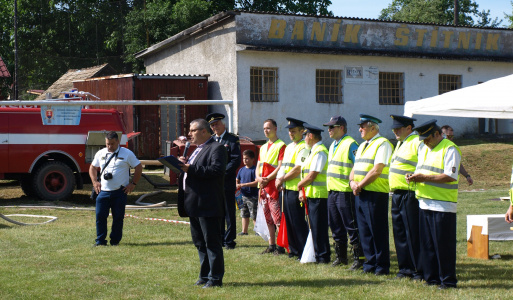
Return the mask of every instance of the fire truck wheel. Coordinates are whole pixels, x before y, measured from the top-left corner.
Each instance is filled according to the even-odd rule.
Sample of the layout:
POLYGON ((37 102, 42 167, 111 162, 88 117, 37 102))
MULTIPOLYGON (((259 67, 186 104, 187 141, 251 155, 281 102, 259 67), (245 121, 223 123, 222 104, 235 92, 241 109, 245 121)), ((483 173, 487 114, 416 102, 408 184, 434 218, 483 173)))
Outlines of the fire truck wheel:
POLYGON ((67 165, 62 162, 56 161, 50 161, 45 163, 34 173, 33 186, 38 198, 45 200, 54 201, 63 200, 69 197, 73 192, 75 184, 75 179, 72 170, 67 165))
POLYGON ((26 196, 31 197, 35 197, 37 196, 33 187, 33 181, 32 177, 28 178, 25 178, 20 181, 20 185, 22 190, 26 196))

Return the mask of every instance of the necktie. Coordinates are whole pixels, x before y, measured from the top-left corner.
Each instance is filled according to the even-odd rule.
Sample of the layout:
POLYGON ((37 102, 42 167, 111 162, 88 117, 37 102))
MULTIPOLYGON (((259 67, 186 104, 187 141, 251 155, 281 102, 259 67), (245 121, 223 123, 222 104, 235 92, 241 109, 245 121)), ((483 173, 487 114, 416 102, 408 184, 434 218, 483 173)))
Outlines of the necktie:
POLYGON ((189 158, 187 163, 189 163, 189 164, 195 161, 194 160, 194 159, 198 153, 200 148, 198 146, 194 151, 189 158))
POLYGON ((220 142, 220 137, 218 136, 215 137, 216 142, 220 142))
POLYGON ((369 143, 367 142, 365 142, 364 145, 362 152, 365 150, 369 143))

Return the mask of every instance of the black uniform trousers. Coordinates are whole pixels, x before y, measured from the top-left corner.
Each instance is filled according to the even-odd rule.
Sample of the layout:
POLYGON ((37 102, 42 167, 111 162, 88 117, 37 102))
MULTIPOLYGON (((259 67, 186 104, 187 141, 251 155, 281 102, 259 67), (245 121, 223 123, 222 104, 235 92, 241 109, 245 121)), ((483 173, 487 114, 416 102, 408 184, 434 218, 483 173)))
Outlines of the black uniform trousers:
POLYGON ((409 277, 414 277, 422 280, 422 274, 420 261, 419 222, 419 203, 415 196, 415 191, 399 190, 394 191, 392 198, 391 212, 393 229, 394 240, 397 256, 399 270, 399 274, 409 277))
POLYGON ((285 217, 289 247, 289 254, 296 256, 301 257, 306 243, 309 231, 307 222, 305 216, 305 208, 300 205, 300 201, 298 200, 299 192, 285 189, 284 191, 283 210, 285 217))
POLYGON ((236 189, 236 177, 234 176, 225 175, 225 199, 226 197, 225 206, 225 211, 226 231, 223 224, 222 233, 224 240, 223 244, 226 246, 235 247, 236 243, 235 240, 237 236, 236 221, 235 193, 236 189))
POLYGON ((205 281, 210 281, 221 284, 225 272, 221 230, 224 226, 223 217, 190 217, 190 227, 193 244, 195 245, 198 251, 200 263, 200 271, 199 278, 205 281))
POLYGON ((360 246, 358 227, 356 218, 355 197, 352 192, 348 192, 330 191, 328 198, 328 212, 329 226, 331 229, 333 238, 336 243, 340 243, 344 250, 347 248, 347 236, 349 233, 350 244, 360 246))
POLYGON ((457 283, 456 272, 456 213, 440 212, 420 209, 420 217, 419 221, 420 227, 420 238, 421 252, 423 257, 422 261, 424 278, 427 284, 436 285, 443 285, 451 287, 455 287, 457 283))
POLYGON ((362 190, 356 202, 357 219, 362 247, 366 260, 363 266, 363 272, 373 272, 381 274, 389 274, 390 264, 389 237, 388 211, 389 201, 389 193, 386 193, 362 190))
POLYGON ((329 242, 328 223, 327 200, 326 198, 308 198, 308 215, 310 223, 310 227, 312 234, 313 241, 316 259, 317 263, 326 263, 330 262, 331 252, 329 242))

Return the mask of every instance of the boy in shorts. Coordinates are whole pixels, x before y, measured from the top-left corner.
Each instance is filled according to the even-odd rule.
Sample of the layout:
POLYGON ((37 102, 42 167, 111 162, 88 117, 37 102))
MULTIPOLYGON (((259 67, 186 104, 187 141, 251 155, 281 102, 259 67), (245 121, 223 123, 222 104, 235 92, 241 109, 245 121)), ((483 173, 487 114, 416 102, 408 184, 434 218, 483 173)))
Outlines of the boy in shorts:
POLYGON ((241 190, 243 201, 243 205, 241 209, 242 227, 243 227, 242 231, 238 234, 239 236, 248 235, 249 218, 253 219, 253 224, 255 224, 258 201, 258 193, 257 182, 255 179, 255 171, 256 167, 254 163, 255 153, 251 150, 245 150, 243 153, 243 162, 245 166, 239 170, 236 179, 236 187, 241 190))

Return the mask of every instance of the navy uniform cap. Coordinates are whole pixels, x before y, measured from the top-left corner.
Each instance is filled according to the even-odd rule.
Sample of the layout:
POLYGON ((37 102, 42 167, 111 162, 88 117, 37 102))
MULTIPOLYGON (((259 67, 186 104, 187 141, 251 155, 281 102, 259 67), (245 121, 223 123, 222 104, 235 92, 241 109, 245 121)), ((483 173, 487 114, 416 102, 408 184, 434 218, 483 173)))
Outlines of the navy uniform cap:
POLYGON ((209 124, 213 124, 211 123, 221 120, 225 118, 225 115, 220 113, 211 113, 206 116, 206 120, 209 124))
POLYGON ((393 123, 391 128, 394 129, 404 127, 410 125, 411 125, 413 129, 414 125, 414 121, 417 119, 399 115, 391 115, 389 116, 393 119, 393 123))
POLYGON ((375 117, 368 115, 364 114, 360 114, 360 123, 356 124, 359 125, 360 125, 366 122, 370 122, 369 121, 377 124, 382 122, 381 120, 375 117))
POLYGON ((419 140, 423 140, 436 131, 437 131, 438 127, 436 123, 438 121, 434 119, 433 119, 429 121, 420 125, 413 129, 414 130, 419 134, 419 140))
POLYGON ((347 127, 347 123, 345 119, 343 117, 339 116, 333 116, 328 123, 323 124, 323 126, 331 126, 336 125, 343 126, 347 127))
POLYGON ((307 131, 308 133, 319 134, 325 130, 322 129, 307 123, 304 123, 303 126, 307 131))
POLYGON ((287 117, 286 119, 288 120, 288 125, 284 127, 287 128, 292 128, 299 127, 303 127, 303 124, 307 122, 305 122, 294 118, 287 117))

